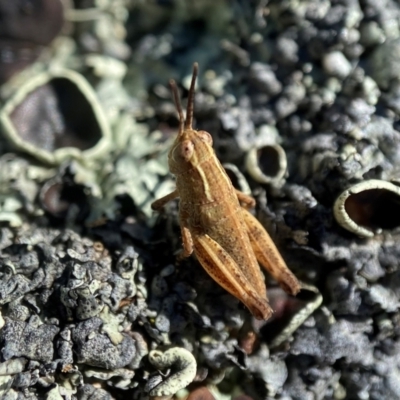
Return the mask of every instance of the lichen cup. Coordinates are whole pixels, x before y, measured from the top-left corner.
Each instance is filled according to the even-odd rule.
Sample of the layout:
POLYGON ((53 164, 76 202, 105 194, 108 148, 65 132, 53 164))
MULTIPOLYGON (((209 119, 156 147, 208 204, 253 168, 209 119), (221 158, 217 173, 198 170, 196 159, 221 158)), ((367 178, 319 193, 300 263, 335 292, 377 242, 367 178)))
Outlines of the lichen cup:
POLYGON ((250 149, 247 153, 245 162, 246 170, 255 181, 264 184, 270 184, 280 186, 284 184, 287 170, 287 160, 285 150, 278 144, 275 143, 269 144, 258 145, 250 149))
POLYGON ((39 74, 24 83, 6 102, 0 111, 0 127, 1 133, 7 140, 13 150, 28 154, 41 162, 53 165, 57 165, 68 159, 77 159, 84 162, 99 158, 109 149, 110 141, 110 129, 103 111, 94 91, 88 82, 79 74, 70 70, 57 70, 39 74))
POLYGON ((389 230, 400 226, 400 187, 393 184, 393 183, 381 180, 371 179, 352 185, 341 193, 336 200, 333 207, 333 213, 337 223, 345 229, 362 237, 371 237, 385 229, 389 230))

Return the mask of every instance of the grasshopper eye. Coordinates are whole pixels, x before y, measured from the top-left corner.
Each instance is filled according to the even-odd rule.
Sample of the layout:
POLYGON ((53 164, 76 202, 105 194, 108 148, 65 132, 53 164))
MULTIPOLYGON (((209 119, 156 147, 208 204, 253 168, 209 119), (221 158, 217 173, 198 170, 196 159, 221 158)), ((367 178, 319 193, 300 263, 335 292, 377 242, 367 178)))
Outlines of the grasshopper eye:
POLYGON ((204 142, 205 142, 211 146, 212 146, 213 142, 212 136, 207 132, 205 131, 198 131, 197 134, 200 139, 204 142))
POLYGON ((184 161, 189 161, 191 158, 194 152, 194 145, 192 141, 190 140, 184 140, 181 144, 181 149, 180 147, 181 156, 186 160, 184 161))

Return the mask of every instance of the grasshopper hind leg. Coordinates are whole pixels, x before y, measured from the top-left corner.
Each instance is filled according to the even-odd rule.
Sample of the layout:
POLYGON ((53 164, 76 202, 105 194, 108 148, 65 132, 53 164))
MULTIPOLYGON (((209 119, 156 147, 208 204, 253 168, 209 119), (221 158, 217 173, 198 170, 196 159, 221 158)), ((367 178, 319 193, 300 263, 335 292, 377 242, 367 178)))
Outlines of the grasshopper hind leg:
POLYGON ((200 263, 209 275, 221 286, 231 294, 243 302, 246 306, 257 319, 264 320, 269 319, 272 314, 272 310, 266 298, 261 297, 248 281, 232 257, 215 241, 207 235, 194 235, 193 239, 194 251, 200 263))
POLYGON ((287 266, 275 245, 270 237, 258 220, 249 212, 246 209, 242 208, 242 215, 246 225, 251 245, 258 261, 272 276, 286 292, 292 295, 296 295, 300 290, 300 285, 297 279, 287 266))

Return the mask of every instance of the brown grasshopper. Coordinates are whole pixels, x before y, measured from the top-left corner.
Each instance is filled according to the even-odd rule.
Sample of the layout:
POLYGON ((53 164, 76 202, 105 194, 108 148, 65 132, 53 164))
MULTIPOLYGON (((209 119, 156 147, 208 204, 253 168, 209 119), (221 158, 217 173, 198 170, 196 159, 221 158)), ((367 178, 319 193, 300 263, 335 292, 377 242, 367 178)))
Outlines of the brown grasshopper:
POLYGON ((192 129, 195 86, 199 66, 195 62, 188 98, 186 120, 184 117, 175 80, 171 80, 170 84, 179 117, 179 132, 168 155, 169 171, 176 176, 176 190, 152 203, 152 209, 158 210, 171 200, 180 197, 179 214, 183 246, 183 256, 188 257, 194 252, 201 265, 214 280, 230 293, 244 303, 256 318, 266 320, 271 316, 272 310, 268 302, 263 275, 259 267, 258 262, 278 281, 285 291, 292 295, 297 294, 300 289, 299 282, 288 268, 270 237, 263 227, 247 209, 255 206, 255 200, 234 188, 227 174, 215 154, 211 135, 205 131, 197 131, 192 129))

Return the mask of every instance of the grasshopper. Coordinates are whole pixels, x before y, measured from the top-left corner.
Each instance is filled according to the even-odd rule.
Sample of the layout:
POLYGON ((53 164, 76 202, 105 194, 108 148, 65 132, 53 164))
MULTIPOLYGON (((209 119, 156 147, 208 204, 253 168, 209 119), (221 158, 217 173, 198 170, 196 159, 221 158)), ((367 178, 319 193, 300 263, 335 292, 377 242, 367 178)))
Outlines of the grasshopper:
POLYGON ((170 85, 179 117, 179 131, 168 156, 169 170, 176 178, 176 190, 152 203, 152 210, 159 210, 168 202, 179 197, 179 216, 183 246, 182 256, 187 257, 194 253, 202 266, 211 277, 226 290, 241 301, 257 319, 267 320, 273 314, 268 302, 264 278, 259 266, 258 262, 276 279, 286 292, 295 296, 301 288, 299 282, 288 268, 270 237, 263 227, 247 209, 255 206, 255 199, 235 189, 228 176, 215 154, 211 135, 205 131, 197 131, 192 128, 194 106, 195 84, 198 72, 198 64, 194 63, 185 119, 183 114, 176 82, 171 80, 170 85))

